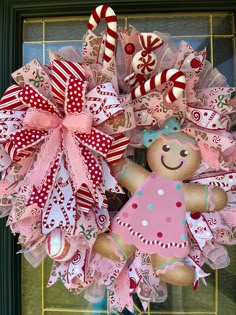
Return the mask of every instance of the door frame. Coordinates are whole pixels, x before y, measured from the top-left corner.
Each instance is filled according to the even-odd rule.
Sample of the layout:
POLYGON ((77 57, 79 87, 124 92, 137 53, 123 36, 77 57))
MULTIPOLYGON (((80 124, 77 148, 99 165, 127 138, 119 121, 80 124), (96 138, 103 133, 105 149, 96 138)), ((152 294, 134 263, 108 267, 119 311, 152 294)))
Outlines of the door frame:
MULTIPOLYGON (((21 66, 22 54, 22 23, 25 18, 82 15, 90 15, 93 9, 97 6, 101 4, 101 1, 85 0, 20 0, 0 0, 0 41, 1 45, 0 54, 0 96, 11 82, 11 78, 10 74, 21 66)), ((0 220, 0 290, 1 294, 0 305, 0 314, 9 315, 21 315, 21 255, 15 254, 19 249, 17 243, 17 238, 11 234, 9 227, 6 227, 6 218, 0 220)), ((175 5, 177 1, 173 0, 169 1, 165 0, 118 0, 120 1, 112 0, 103 2, 109 4, 117 14, 133 13, 135 14, 142 13, 181 12, 228 11, 236 13, 236 0, 191 0, 178 0, 178 6, 175 5)))

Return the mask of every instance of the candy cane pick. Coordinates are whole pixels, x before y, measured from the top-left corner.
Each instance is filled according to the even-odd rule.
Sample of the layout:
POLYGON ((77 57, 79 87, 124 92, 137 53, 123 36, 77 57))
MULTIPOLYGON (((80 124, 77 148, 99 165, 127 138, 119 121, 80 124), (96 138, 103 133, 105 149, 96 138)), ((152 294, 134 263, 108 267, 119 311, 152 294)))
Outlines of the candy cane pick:
POLYGON ((184 75, 182 71, 175 69, 167 69, 165 70, 164 70, 160 73, 154 76, 131 91, 131 98, 132 100, 145 95, 162 84, 171 81, 173 82, 173 86, 166 96, 166 100, 168 104, 173 102, 181 95, 185 88, 186 84, 186 80, 184 75))
POLYGON ((101 5, 94 9, 90 17, 88 24, 88 29, 92 31, 93 30, 94 30, 101 20, 101 19, 105 19, 107 23, 107 35, 106 39, 104 57, 103 55, 104 62, 108 63, 112 58, 114 56, 117 33, 116 34, 117 28, 117 18, 114 11, 107 5, 101 5))

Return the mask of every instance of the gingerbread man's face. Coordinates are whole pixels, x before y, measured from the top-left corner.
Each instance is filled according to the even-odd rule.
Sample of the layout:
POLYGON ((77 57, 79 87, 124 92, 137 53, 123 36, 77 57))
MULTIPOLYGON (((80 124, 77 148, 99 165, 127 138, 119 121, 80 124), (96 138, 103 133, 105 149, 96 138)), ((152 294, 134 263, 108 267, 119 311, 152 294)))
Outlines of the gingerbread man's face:
POLYGON ((159 176, 175 180, 184 180, 189 178, 194 175, 200 164, 201 160, 201 155, 198 147, 192 138, 182 132, 178 132, 176 133, 170 133, 163 135, 159 136, 148 149, 147 154, 147 160, 150 167, 152 171, 156 172, 159 176))

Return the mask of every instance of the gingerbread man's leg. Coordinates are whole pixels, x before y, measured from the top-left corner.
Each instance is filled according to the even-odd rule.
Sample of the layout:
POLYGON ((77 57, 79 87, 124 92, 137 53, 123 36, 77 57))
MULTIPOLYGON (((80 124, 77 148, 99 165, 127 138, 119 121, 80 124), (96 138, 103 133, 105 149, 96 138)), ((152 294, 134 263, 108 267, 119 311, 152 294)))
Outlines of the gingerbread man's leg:
POLYGON ((125 243, 121 236, 115 234, 110 232, 106 232, 108 233, 103 233, 99 234, 94 245, 93 250, 103 256, 114 261, 121 262, 125 261, 126 260, 131 256, 133 255, 136 249, 135 245, 125 243))
MULTIPOLYGON (((93 250, 103 256, 114 261, 120 262, 126 260, 133 255, 136 249, 134 245, 126 243, 122 238, 122 236, 111 232, 108 232, 99 234, 94 245, 93 250)), ((118 177, 120 184, 127 188, 132 194, 148 176, 150 173, 139 165, 126 158, 122 158, 119 162, 115 164, 112 168, 114 175, 118 177), (137 179, 136 175, 138 171, 140 175, 137 179)))
POLYGON ((185 264, 184 263, 182 258, 174 257, 175 256, 169 257, 163 257, 157 254, 153 254, 149 256, 151 256, 151 260, 154 272, 155 272, 157 276, 159 276, 162 281, 169 283, 173 285, 184 286, 191 285, 194 281, 194 270, 190 267, 185 264))

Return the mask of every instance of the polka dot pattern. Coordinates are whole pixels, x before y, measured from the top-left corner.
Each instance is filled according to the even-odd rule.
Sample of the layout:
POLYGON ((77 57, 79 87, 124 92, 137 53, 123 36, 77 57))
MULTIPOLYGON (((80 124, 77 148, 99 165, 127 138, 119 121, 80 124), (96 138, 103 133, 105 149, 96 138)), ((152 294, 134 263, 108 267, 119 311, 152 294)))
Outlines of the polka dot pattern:
MULTIPOLYGON (((85 167, 87 167, 87 172, 91 186, 89 184, 89 188, 92 192, 92 203, 98 202, 98 196, 97 189, 103 181, 103 176, 99 162, 93 154, 94 151, 106 158, 113 144, 113 138, 93 128, 92 129, 90 134, 75 133, 81 146, 80 146, 84 161, 85 167)), ((70 114, 82 112, 85 102, 86 84, 84 81, 85 77, 78 76, 76 78, 69 75, 62 79, 60 74, 57 78, 61 77, 60 84, 63 80, 64 92, 60 101, 64 100, 63 107, 65 104, 66 113, 70 114)), ((22 129, 19 133, 15 133, 11 135, 11 142, 15 144, 15 148, 12 143, 10 150, 18 157, 21 152, 29 154, 35 149, 34 145, 44 139, 48 134, 48 132, 43 130, 33 130, 35 129, 26 130, 22 129)), ((22 89, 18 94, 20 100, 30 108, 35 108, 49 113, 59 115, 59 113, 51 102, 38 93, 33 87, 29 85, 22 89)), ((42 198, 34 190, 29 204, 40 203, 42 198)), ((119 147, 122 145, 121 141, 117 141, 116 146, 114 149, 113 157, 117 157, 117 152, 120 154, 125 150, 119 147)), ((87 205, 87 196, 82 190, 80 193, 80 199, 87 205)), ((74 64, 66 64, 74 74, 74 71, 80 71, 80 69, 74 67, 74 64)), ((107 206, 107 201, 104 193, 102 206, 107 206)), ((56 65, 62 69, 65 65, 61 63, 56 65)), ((48 185, 50 185, 50 178, 47 177, 48 185)), ((54 77, 53 83, 58 84, 55 82, 56 77, 54 77)), ((60 108, 59 104, 56 105, 60 108)), ((44 192, 40 192, 41 195, 44 192)), ((92 207, 90 206, 88 210, 92 207)))
POLYGON ((14 145, 17 150, 21 150, 38 143, 44 139, 47 134, 47 131, 42 130, 28 129, 21 129, 21 130, 11 134, 10 137, 11 141, 15 144, 14 145))
POLYGON ((124 206, 116 217, 112 225, 112 232, 121 236, 128 244, 133 244, 141 251, 148 253, 158 252, 161 256, 172 256, 183 257, 188 255, 187 231, 186 214, 184 204, 183 184, 179 181, 175 181, 165 178, 160 177, 153 171, 131 197, 128 203, 124 206))
POLYGON ((153 210, 154 208, 154 204, 150 203, 149 205, 148 203, 148 210, 153 210))
POLYGON ((45 182, 40 190, 35 187, 33 187, 33 188, 30 199, 29 200, 27 206, 34 204, 37 204, 39 208, 44 209, 46 203, 49 199, 51 195, 51 193, 50 193, 56 177, 56 174, 58 170, 60 158, 58 157, 55 161, 50 173, 46 178, 45 182))
POLYGON ((147 224, 149 224, 147 220, 143 220, 142 223, 142 225, 145 227, 149 225, 147 224))
POLYGON ((11 84, 7 89, 2 96, 0 103, 1 104, 1 108, 3 109, 3 105, 5 110, 10 111, 14 110, 21 111, 26 111, 28 108, 28 106, 27 106, 21 102, 18 98, 18 94, 22 89, 21 87, 14 84, 11 84))
POLYGON ((85 164, 87 167, 88 172, 90 176, 90 180, 92 184, 94 189, 96 189, 98 185, 102 183, 103 177, 101 169, 98 163, 90 151, 86 147, 81 145, 80 147, 81 149, 81 153, 84 159, 85 163, 85 164))
POLYGON ((52 63, 51 81, 52 91, 53 96, 56 102, 58 107, 62 109, 64 108, 65 99, 65 95, 67 83, 67 80, 69 76, 83 80, 85 80, 85 72, 83 68, 82 64, 78 63, 79 62, 74 62, 63 60, 54 60, 52 63))
POLYGON ((175 188, 177 189, 175 190, 179 190, 183 187, 182 186, 181 184, 176 184, 175 188))
MULTIPOLYGON (((50 77, 52 84, 53 99, 53 103, 48 100, 30 85, 26 85, 22 90, 18 91, 17 96, 19 104, 26 111, 29 109, 28 113, 35 113, 37 108, 37 114, 42 112, 46 115, 58 118, 60 112, 64 117, 63 110, 65 104, 66 113, 71 113, 70 117, 76 117, 75 113, 81 112, 85 103, 86 84, 83 66, 76 63, 53 61, 50 66, 50 77), (58 106, 59 110, 55 107, 58 106)), ((107 202, 103 185, 103 175, 101 171, 101 155, 106 156, 113 142, 113 138, 93 129, 90 135, 84 135, 78 134, 78 141, 83 147, 81 151, 84 159, 84 167, 90 180, 91 184, 84 180, 87 184, 86 188, 92 190, 92 195, 88 192, 90 199, 91 195, 94 200, 98 200, 98 190, 99 192, 99 202, 103 207, 107 206, 107 202), (82 140, 80 141, 80 135, 82 140)), ((59 165, 59 160, 52 160, 50 166, 50 173, 43 174, 45 183, 40 189, 32 188, 31 197, 27 201, 29 205, 37 204, 40 208, 44 208, 46 202, 50 197, 55 204, 64 203, 63 195, 58 194, 58 198, 52 194, 56 191, 55 178, 58 168, 62 168, 62 164, 65 163, 69 174, 72 169, 67 163, 71 162, 66 155, 66 143, 68 133, 73 132, 73 128, 65 130, 66 125, 63 125, 63 118, 61 115, 52 127, 51 120, 46 120, 48 129, 58 128, 58 137, 55 139, 61 142, 55 144, 55 148, 59 150, 66 160, 59 165), (59 130, 62 136, 59 140, 59 130), (54 162, 55 164, 51 169, 51 166, 54 162)), ((11 144, 14 143, 16 148, 17 158, 19 158, 18 150, 25 153, 27 149, 35 152, 35 145, 40 142, 36 149, 40 150, 41 142, 48 136, 48 132, 43 130, 22 130, 18 133, 11 134, 11 144)), ((125 150, 128 143, 125 146, 121 141, 117 141, 113 153, 114 159, 125 150)), ((107 107, 114 107, 113 101, 108 98, 113 93, 109 91, 105 93, 108 97, 107 107)), ((31 124, 31 128, 43 128, 44 123, 40 124, 38 118, 35 125, 31 124)), ((84 205, 88 203, 87 196, 81 189, 80 201, 82 199, 81 195, 83 195, 84 205)), ((70 185, 73 190, 75 185, 70 177, 70 185)), ((19 119, 23 121, 25 113, 21 113, 19 119)), ((69 203, 62 205, 68 211, 69 203)), ((125 111, 118 103, 119 107, 120 112, 125 111)), ((109 113, 118 112, 111 109, 109 113)), ((108 173, 110 180, 112 179, 112 175, 108 173)), ((31 117, 26 114, 29 122, 31 117)), ((44 160, 50 162, 49 157, 44 160)), ((88 126, 87 119, 84 125, 88 126)), ((38 154, 38 158, 44 156, 38 154)), ((12 151, 14 150, 14 146, 12 146, 12 151)), ((41 121, 44 121, 41 116, 41 121)))
POLYGON ((85 82, 75 78, 69 77, 67 84, 66 90, 65 103, 65 112, 68 113, 79 113, 82 111, 84 103, 85 103, 85 98, 86 84, 85 82))
POLYGON ((27 104, 29 108, 35 108, 50 112, 51 113, 58 114, 58 112, 53 103, 51 102, 42 95, 30 85, 27 85, 19 92, 18 97, 22 102, 22 103, 27 104))
POLYGON ((121 215, 125 218, 128 218, 129 215, 128 212, 125 212, 121 215))
POLYGON ((112 140, 114 140, 109 136, 98 131, 97 129, 93 128, 92 129, 90 134, 81 133, 83 134, 77 133, 79 132, 75 133, 77 137, 79 137, 81 143, 96 151, 100 153, 101 155, 106 156, 112 144, 112 140))

